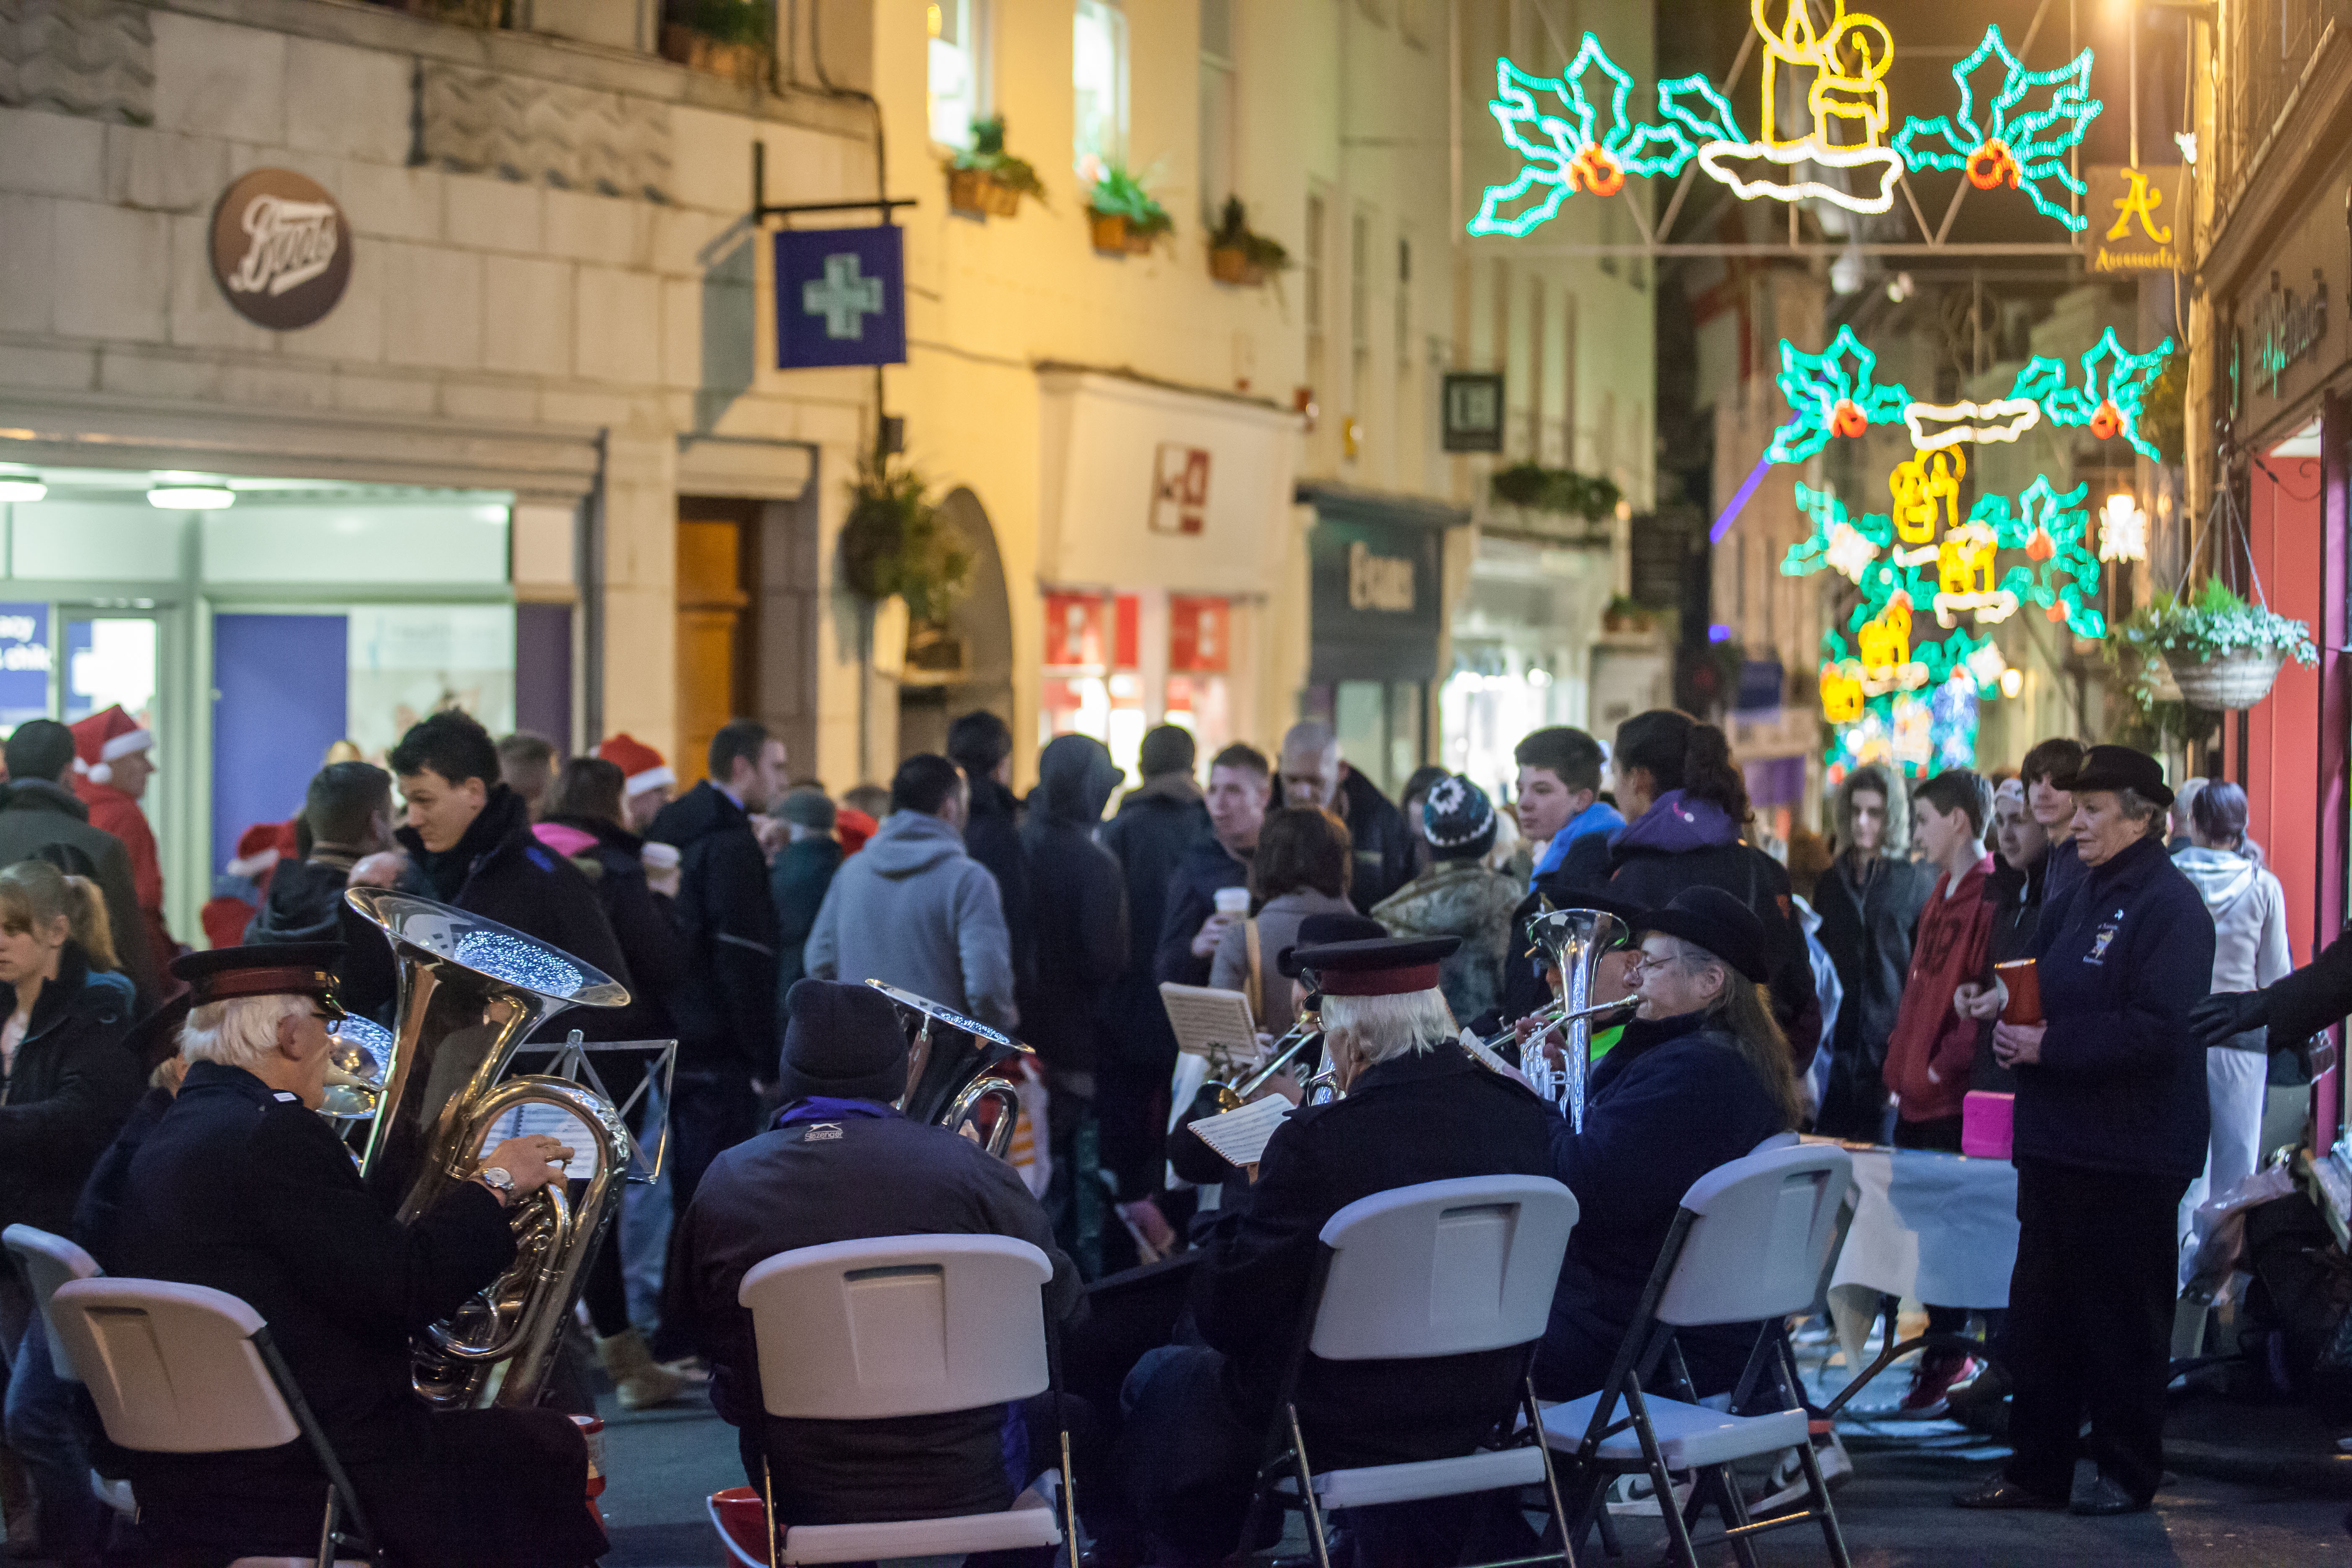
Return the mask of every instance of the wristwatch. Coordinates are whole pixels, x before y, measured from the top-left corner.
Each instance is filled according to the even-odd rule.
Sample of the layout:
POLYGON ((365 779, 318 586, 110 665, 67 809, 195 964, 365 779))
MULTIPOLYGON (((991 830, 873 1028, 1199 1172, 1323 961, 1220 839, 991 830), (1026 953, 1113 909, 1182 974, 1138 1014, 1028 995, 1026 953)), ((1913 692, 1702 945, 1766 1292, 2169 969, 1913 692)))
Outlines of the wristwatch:
POLYGON ((502 1205, 511 1197, 514 1190, 514 1180, 510 1173, 502 1167, 486 1167, 477 1171, 473 1178, 494 1191, 502 1205))

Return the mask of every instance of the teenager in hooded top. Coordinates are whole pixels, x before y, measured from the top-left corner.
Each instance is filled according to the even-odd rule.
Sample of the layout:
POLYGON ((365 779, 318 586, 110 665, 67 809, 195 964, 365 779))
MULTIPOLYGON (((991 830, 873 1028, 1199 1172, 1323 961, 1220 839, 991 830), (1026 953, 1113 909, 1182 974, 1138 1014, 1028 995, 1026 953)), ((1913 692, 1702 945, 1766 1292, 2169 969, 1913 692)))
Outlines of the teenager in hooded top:
POLYGON ((1790 1043, 1795 1070, 1806 1072, 1821 1038, 1821 1015, 1809 956, 1784 867, 1743 837, 1752 816, 1743 775, 1732 760, 1723 731, 1674 710, 1653 710, 1620 724, 1611 763, 1614 795, 1630 818, 1625 827, 1601 846, 1598 834, 1577 840, 1563 867, 1572 883, 1608 882, 1612 894, 1638 906, 1660 909, 1686 888, 1712 885, 1738 897, 1765 925, 1772 1015, 1790 1043))

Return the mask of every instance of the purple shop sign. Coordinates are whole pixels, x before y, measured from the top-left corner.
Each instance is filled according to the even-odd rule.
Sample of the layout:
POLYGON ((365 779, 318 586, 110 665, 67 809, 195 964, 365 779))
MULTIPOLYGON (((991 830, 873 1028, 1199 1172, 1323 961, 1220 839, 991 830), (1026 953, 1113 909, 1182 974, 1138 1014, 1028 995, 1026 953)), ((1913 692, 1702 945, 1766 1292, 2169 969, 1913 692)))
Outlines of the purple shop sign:
POLYGON ((11 729, 30 720, 49 716, 51 653, 49 636, 50 606, 45 603, 0 603, 0 729, 11 729))

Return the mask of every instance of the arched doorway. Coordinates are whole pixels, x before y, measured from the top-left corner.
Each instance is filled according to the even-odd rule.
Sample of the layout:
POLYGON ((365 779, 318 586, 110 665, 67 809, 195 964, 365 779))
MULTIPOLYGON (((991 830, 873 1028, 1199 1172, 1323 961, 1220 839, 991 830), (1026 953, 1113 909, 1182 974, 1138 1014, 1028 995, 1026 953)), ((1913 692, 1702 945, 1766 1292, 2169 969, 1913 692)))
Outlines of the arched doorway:
POLYGON ((1013 666, 1010 605, 1003 567, 987 512, 969 487, 957 487, 940 504, 940 514, 970 542, 975 559, 969 588, 943 627, 910 626, 898 705, 898 754, 902 757, 920 752, 944 752, 950 721, 966 712, 984 708, 1013 722, 1013 666))

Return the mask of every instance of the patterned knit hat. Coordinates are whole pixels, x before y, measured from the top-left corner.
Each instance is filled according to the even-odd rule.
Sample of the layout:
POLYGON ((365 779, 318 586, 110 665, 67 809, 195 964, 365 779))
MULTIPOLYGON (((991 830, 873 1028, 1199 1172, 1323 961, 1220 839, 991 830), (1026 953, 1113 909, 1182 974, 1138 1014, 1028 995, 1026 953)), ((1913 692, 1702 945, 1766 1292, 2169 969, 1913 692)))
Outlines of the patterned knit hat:
POLYGON ((1491 848, 1496 819, 1492 801, 1481 788, 1462 775, 1453 774, 1433 783, 1425 795, 1422 812, 1425 836, 1439 854, 1472 855, 1485 852, 1473 847, 1482 837, 1491 848))
POLYGON ((152 747, 153 734, 129 716, 120 705, 112 705, 71 725, 76 749, 75 770, 95 784, 107 784, 112 776, 111 763, 124 756, 152 747))
POLYGON ((597 748, 596 755, 619 766, 625 774, 625 795, 631 796, 676 783, 676 775, 657 751, 623 731, 603 742, 597 748))

